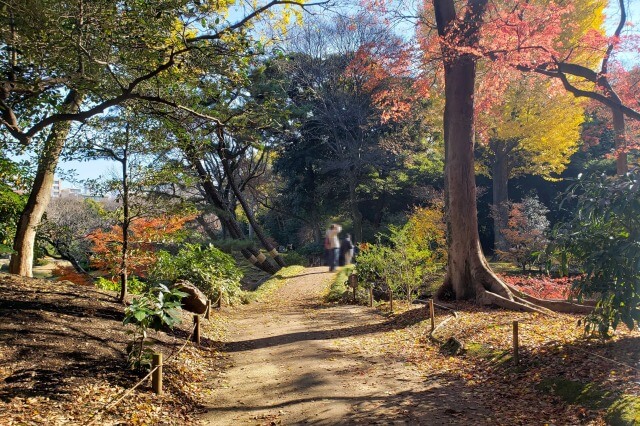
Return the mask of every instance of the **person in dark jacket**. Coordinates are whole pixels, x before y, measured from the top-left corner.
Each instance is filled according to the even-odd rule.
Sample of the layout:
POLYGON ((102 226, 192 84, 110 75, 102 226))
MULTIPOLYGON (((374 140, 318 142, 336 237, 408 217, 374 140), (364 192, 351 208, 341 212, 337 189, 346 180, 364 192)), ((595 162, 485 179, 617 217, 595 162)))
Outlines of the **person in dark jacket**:
POLYGON ((345 238, 341 241, 340 252, 340 258, 342 266, 351 264, 351 262, 353 255, 353 251, 354 247, 351 241, 350 234, 347 234, 345 238))

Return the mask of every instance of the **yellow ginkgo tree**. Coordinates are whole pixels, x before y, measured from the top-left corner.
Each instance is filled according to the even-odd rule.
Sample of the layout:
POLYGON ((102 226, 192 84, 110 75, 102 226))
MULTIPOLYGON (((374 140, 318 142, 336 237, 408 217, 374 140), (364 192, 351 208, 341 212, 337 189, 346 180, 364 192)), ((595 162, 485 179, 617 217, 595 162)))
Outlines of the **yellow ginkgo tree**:
POLYGON ((537 175, 549 180, 556 180, 566 167, 571 156, 577 149, 580 138, 580 126, 584 119, 583 101, 557 87, 555 82, 535 76, 526 76, 510 86, 505 93, 504 102, 480 114, 486 133, 486 141, 478 147, 481 157, 480 170, 492 178, 495 248, 503 251, 507 249, 503 231, 507 226, 509 209, 508 186, 509 180, 525 175, 537 175))

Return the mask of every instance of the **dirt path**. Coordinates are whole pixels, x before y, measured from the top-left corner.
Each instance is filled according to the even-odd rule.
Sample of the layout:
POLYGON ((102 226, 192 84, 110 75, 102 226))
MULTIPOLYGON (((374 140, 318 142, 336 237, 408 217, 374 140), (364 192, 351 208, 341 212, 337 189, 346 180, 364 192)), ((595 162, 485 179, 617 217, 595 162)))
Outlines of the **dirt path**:
POLYGON ((229 355, 228 368, 209 383, 211 391, 203 421, 210 425, 259 424, 489 424, 485 410, 477 405, 460 384, 441 378, 425 378, 408 363, 351 351, 345 340, 373 337, 382 330, 381 325, 387 320, 373 309, 365 307, 321 304, 321 293, 333 276, 322 267, 308 269, 289 280, 271 299, 271 303, 257 303, 241 307, 230 314, 231 333, 224 349, 229 355))

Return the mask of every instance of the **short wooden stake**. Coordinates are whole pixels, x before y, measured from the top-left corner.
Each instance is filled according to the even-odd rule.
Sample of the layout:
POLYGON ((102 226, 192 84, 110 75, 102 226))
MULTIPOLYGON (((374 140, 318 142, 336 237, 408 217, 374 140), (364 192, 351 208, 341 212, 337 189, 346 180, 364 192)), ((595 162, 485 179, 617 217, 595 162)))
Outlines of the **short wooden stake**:
POLYGON ((390 306, 390 310, 392 314, 393 312, 393 292, 391 288, 389 286, 389 292, 390 306))
POLYGON ((357 275, 353 274, 352 273, 349 277, 350 283, 353 289, 353 301, 355 305, 357 302, 357 296, 356 292, 358 284, 357 275))
POLYGON ((433 299, 430 299, 429 302, 429 311, 431 327, 431 331, 433 331, 435 328, 435 315, 434 304, 433 299))
POLYGON ((211 302, 211 300, 209 299, 207 299, 207 302, 205 315, 205 319, 210 320, 211 302))
POLYGON ((201 336, 200 323, 200 316, 198 315, 194 315, 194 324, 195 324, 193 336, 193 341, 198 345, 200 345, 201 336))
POLYGON ((222 303, 222 295, 221 292, 217 301, 217 308, 220 309, 221 309, 222 303))
POLYGON ((373 307, 373 284, 370 288, 369 286, 369 306, 372 307, 373 307))
POLYGON ((518 326, 518 321, 513 321, 513 360, 515 365, 519 365, 519 347, 518 326))
POLYGON ((155 394, 162 395, 163 391, 162 376, 162 353, 154 353, 152 357, 152 369, 155 368, 152 374, 152 389, 155 394))

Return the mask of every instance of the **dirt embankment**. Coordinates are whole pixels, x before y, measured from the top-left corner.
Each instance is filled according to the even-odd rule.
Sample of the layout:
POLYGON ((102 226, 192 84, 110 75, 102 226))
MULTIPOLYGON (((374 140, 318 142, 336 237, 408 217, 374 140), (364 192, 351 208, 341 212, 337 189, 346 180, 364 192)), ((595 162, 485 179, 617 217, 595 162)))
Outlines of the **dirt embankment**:
MULTIPOLYGON (((168 424, 193 423, 192 415, 197 405, 193 380, 194 368, 185 368, 184 360, 165 367, 166 395, 159 397, 151 393, 147 383, 112 409, 103 412, 105 405, 116 398, 139 380, 140 375, 126 368, 126 347, 131 338, 123 324, 124 307, 116 302, 116 294, 91 287, 21 277, 0 273, 0 424, 85 425, 95 413, 96 424, 112 424, 157 423, 159 419, 168 424)), ((183 321, 184 325, 170 334, 162 332, 152 334, 149 339, 154 345, 155 350, 165 353, 165 358, 181 346, 191 325, 190 321, 183 321)), ((183 356, 205 359, 194 349, 189 347, 183 356)))

